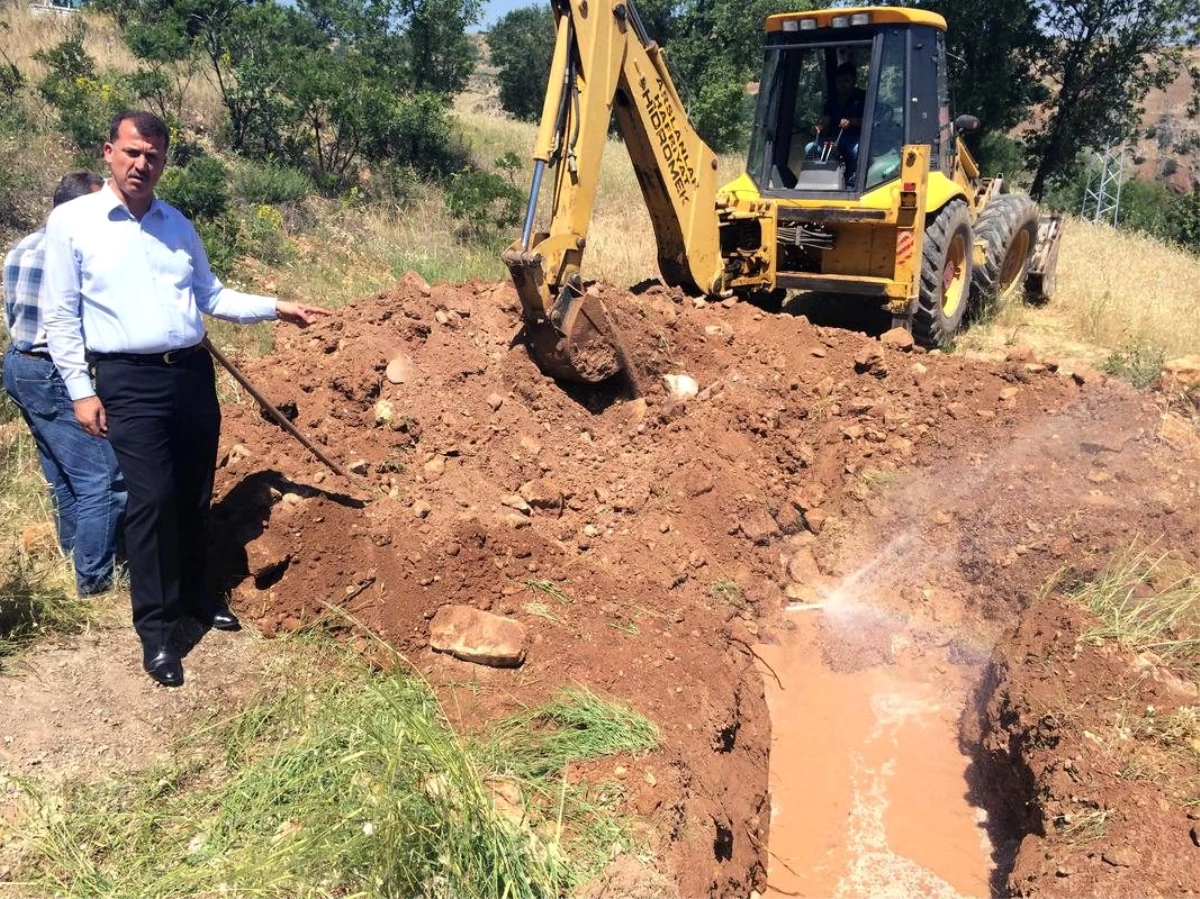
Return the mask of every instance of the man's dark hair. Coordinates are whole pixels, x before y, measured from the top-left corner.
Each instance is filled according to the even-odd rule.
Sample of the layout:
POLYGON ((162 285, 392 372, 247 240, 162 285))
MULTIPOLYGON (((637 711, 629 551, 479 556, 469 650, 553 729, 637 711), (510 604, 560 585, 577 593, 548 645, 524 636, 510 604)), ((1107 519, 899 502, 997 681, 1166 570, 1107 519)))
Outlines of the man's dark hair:
POLYGON ((117 114, 112 121, 109 134, 109 143, 115 143, 118 137, 120 125, 126 121, 131 121, 141 137, 149 141, 161 138, 165 150, 169 145, 170 136, 168 128, 164 121, 155 114, 145 111, 132 111, 126 110, 117 114))
POLYGON ((57 207, 62 204, 91 193, 103 186, 104 180, 98 175, 90 171, 76 171, 68 174, 62 178, 57 186, 53 195, 53 206, 57 207))
POLYGON ((849 62, 844 62, 837 67, 836 74, 837 76, 848 75, 856 77, 857 73, 857 70, 854 64, 849 62))

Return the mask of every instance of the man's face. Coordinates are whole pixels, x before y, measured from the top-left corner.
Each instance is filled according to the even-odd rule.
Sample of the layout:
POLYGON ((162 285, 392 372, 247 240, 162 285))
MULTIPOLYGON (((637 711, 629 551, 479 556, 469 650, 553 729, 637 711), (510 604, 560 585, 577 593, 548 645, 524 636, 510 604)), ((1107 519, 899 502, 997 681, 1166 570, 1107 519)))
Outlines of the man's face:
POLYGON ((147 199, 152 196, 166 163, 166 150, 165 141, 161 139, 148 140, 142 137, 132 120, 125 120, 120 123, 116 140, 103 145, 105 160, 109 164, 115 185, 127 198, 138 200, 147 199))
POLYGON ((852 74, 838 74, 836 77, 836 90, 839 96, 845 97, 851 93, 855 84, 855 76, 852 74))

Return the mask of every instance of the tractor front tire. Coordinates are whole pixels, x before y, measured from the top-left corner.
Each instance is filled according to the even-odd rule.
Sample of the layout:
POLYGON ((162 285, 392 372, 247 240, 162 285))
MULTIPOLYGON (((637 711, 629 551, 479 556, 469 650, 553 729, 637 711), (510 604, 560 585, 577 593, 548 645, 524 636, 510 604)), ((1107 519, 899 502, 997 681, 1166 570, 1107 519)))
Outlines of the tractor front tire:
POLYGON ((915 342, 929 350, 949 345, 961 326, 968 304, 972 274, 973 235, 970 217, 965 201, 956 198, 944 206, 926 225, 919 291, 912 317, 912 332, 915 342))
POLYGON ((972 300, 974 308, 981 311, 995 304, 999 304, 1021 294, 1038 235, 1038 207, 1029 196, 1018 194, 1003 194, 993 198, 978 216, 975 228, 976 236, 986 243, 985 264, 975 270, 972 285, 972 300))

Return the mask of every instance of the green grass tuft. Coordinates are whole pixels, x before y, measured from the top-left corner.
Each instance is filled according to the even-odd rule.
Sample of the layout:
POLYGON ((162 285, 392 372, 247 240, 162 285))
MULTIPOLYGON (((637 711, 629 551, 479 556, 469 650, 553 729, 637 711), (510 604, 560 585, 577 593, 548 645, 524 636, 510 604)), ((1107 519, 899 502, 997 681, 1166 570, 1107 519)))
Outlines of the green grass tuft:
POLYGON ((1107 567, 1095 578, 1070 590, 1069 595, 1094 613, 1101 623, 1083 634, 1083 639, 1091 641, 1115 640, 1134 652, 1152 652, 1167 662, 1200 671, 1200 574, 1185 570, 1167 553, 1155 555, 1150 547, 1141 547, 1136 543, 1115 556, 1107 567))
POLYGON ((48 563, 18 555, 12 555, 0 562, 0 662, 17 654, 38 639, 52 634, 78 631, 95 617, 94 605, 69 593, 62 587, 61 564, 57 557, 48 563))
POLYGON ((494 731, 493 747, 499 751, 510 772, 531 780, 556 774, 573 761, 582 761, 615 754, 635 754, 653 749, 658 744, 658 730, 652 722, 630 708, 599 697, 584 688, 571 688, 547 705, 501 722, 494 731))
POLYGON ((257 896, 506 897, 558 897, 593 874, 625 832, 613 814, 614 796, 549 781, 572 761, 651 748, 658 741, 655 726, 634 713, 582 691, 569 691, 546 707, 506 721, 486 740, 467 740, 454 734, 428 684, 404 673, 376 674, 344 659, 335 676, 252 705, 249 711, 184 739, 172 765, 119 783, 75 784, 54 796, 27 786, 32 809, 25 878, 34 891, 67 896, 202 896, 226 891, 257 896), (497 778, 520 782, 528 812, 505 815, 497 797, 497 778), (189 751, 208 738, 224 748, 224 769, 211 770, 211 753, 189 751), (578 847, 576 859, 563 846, 578 847))

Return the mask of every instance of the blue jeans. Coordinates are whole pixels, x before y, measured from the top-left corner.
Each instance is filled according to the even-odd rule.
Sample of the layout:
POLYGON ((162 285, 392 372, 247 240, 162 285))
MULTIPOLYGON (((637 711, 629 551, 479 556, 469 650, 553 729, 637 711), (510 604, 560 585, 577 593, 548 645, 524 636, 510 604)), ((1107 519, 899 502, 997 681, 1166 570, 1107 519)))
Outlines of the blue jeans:
POLYGON ((49 359, 23 355, 10 346, 4 356, 3 381, 5 390, 20 409, 33 435, 43 472, 52 490, 59 542, 63 552, 73 558, 78 592, 83 596, 103 592, 112 586, 117 537, 126 502, 126 490, 112 449, 107 440, 88 435, 78 423, 64 383, 49 359))

